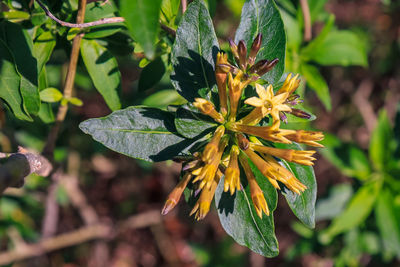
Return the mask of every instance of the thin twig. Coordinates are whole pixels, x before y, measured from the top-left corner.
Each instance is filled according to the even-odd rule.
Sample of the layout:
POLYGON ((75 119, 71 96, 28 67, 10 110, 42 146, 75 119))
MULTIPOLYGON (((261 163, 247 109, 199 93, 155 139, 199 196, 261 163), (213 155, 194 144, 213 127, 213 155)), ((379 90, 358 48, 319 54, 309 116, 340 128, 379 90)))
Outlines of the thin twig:
POLYGON ((185 12, 187 8, 187 0, 181 0, 182 13, 186 13, 185 12))
POLYGON ((312 37, 312 30, 310 10, 309 8, 308 1, 306 0, 300 0, 301 7, 303 15, 304 21, 304 40, 306 41, 310 41, 312 37))
POLYGON ((168 33, 169 34, 174 37, 176 37, 176 31, 173 29, 165 25, 160 22, 161 29, 168 33))
MULTIPOLYGON (((75 78, 77 65, 82 37, 84 36, 84 33, 80 33, 74 37, 70 56, 70 60, 66 77, 63 94, 64 98, 69 99, 72 95, 73 87, 75 78)), ((61 126, 66 116, 68 108, 68 105, 60 105, 58 111, 55 124, 51 130, 48 137, 43 153, 45 155, 52 159, 53 153, 58 134, 61 126)), ((79 3, 77 18, 76 20, 78 24, 83 23, 86 9, 86 0, 80 0, 79 3)))
POLYGON ((50 11, 40 0, 35 0, 44 11, 47 16, 61 25, 66 27, 75 28, 85 28, 106 24, 111 24, 124 22, 126 20, 122 17, 103 18, 97 21, 84 23, 83 22, 71 23, 63 21, 54 16, 50 11))
POLYGON ((373 88, 373 84, 371 80, 364 80, 360 85, 357 90, 353 97, 353 101, 356 106, 359 110, 361 115, 362 116, 369 133, 371 133, 373 130, 375 126, 377 121, 377 117, 368 99, 371 93, 373 88))

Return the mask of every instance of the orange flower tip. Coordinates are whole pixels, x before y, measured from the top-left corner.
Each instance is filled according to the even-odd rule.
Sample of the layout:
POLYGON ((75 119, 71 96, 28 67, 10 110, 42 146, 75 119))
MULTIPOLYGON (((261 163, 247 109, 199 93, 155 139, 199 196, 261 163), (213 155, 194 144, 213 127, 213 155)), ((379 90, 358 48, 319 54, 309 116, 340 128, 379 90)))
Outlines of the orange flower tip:
POLYGON ((161 212, 162 215, 166 215, 167 214, 175 207, 177 203, 173 200, 172 199, 168 199, 165 203, 165 204, 161 212))

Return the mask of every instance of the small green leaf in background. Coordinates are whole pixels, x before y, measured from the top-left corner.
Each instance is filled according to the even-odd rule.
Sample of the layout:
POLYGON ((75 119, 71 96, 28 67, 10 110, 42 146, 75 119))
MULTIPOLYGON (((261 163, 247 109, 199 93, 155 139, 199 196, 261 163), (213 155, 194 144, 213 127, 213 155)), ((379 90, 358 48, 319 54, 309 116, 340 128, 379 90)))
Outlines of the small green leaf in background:
POLYGON ((393 140, 393 132, 390 123, 389 119, 385 110, 382 110, 379 114, 378 122, 371 136, 370 143, 369 152, 369 156, 375 168, 379 170, 383 170, 387 163, 391 160, 394 148, 392 144, 393 140))
POLYGON ((32 121, 32 119, 23 111, 22 106, 23 101, 19 90, 20 86, 20 77, 15 68, 13 57, 11 53, 5 43, 0 39, 0 96, 1 99, 4 100, 8 107, 18 119, 32 121))
POLYGON ((54 88, 46 88, 40 92, 40 98, 42 101, 51 103, 55 102, 59 102, 63 97, 63 95, 58 89, 54 88))
POLYGON ((171 80, 173 85, 180 94, 189 101, 193 102, 195 97, 206 97, 215 84, 215 77, 214 70, 216 55, 219 50, 219 46, 210 15, 207 8, 204 4, 203 0, 194 0, 188 7, 182 18, 176 34, 176 39, 173 47, 172 58, 172 63, 174 70, 171 75, 171 80))
POLYGON ((279 59, 279 63, 271 71, 266 73, 263 78, 272 84, 280 79, 283 73, 284 69, 286 42, 286 37, 283 22, 280 14, 273 0, 247 0, 243 6, 242 11, 241 20, 235 36, 235 41, 237 44, 240 40, 244 40, 249 50, 252 43, 257 34, 261 33, 263 36, 261 48, 257 56, 257 60, 265 59, 270 60, 277 58, 279 59))
POLYGON ((202 114, 190 109, 189 107, 181 107, 176 111, 175 125, 179 133, 183 136, 189 138, 194 138, 210 130, 210 128, 218 126, 215 122, 210 120, 208 116, 202 114))
MULTIPOLYGON (((41 103, 40 109, 38 115, 41 120, 45 123, 51 123, 55 120, 53 111, 50 103, 41 103)), ((47 73, 46 68, 44 65, 39 76, 39 91, 43 90, 47 88, 48 88, 47 73)))
MULTIPOLYGON (((315 228, 315 207, 317 192, 317 185, 313 167, 309 166, 306 166, 282 160, 282 161, 288 170, 291 171, 296 178, 308 188, 299 195, 293 192, 284 186, 282 189, 282 194, 284 195, 289 206, 298 219, 310 228, 315 228)), ((298 144, 278 144, 277 147, 280 148, 289 149, 302 150, 298 144)))
POLYGON ((99 44, 94 40, 87 40, 83 39, 81 46, 81 54, 86 67, 93 82, 96 88, 103 97, 110 109, 114 111, 121 108, 119 94, 121 87, 121 75, 119 70, 117 61, 113 55, 104 47, 99 44))
POLYGON ((138 85, 139 90, 142 91, 151 88, 159 82, 164 75, 166 70, 166 67, 164 62, 161 57, 159 57, 152 61, 144 67, 140 75, 140 77, 138 85))
POLYGON ((27 113, 34 114, 34 115, 38 113, 40 108, 40 101, 38 87, 38 76, 37 61, 33 55, 33 42, 27 31, 22 29, 20 25, 6 21, 3 21, 0 25, 1 30, 0 37, 10 49, 10 51, 16 51, 12 53, 16 66, 17 72, 21 75, 20 86, 20 90, 23 100, 23 105, 27 113))
POLYGON ((328 86, 325 80, 322 76, 318 69, 314 66, 305 63, 300 66, 300 71, 306 80, 307 81, 307 85, 315 92, 324 105, 326 109, 331 110, 331 100, 328 86))
POLYGON ((339 184, 334 186, 330 189, 329 196, 323 199, 319 199, 317 202, 316 209, 315 214, 316 212, 316 220, 319 221, 328 219, 332 219, 339 215, 344 209, 346 205, 350 199, 353 193, 352 185, 345 183, 347 184, 339 184))
POLYGON ((39 35, 34 41, 33 49, 33 53, 34 57, 37 59, 37 63, 39 74, 43 67, 48 61, 49 60, 54 48, 56 44, 56 40, 51 31, 46 31, 39 35))
POLYGON ((166 106, 173 105, 181 105, 187 102, 186 100, 182 98, 183 97, 179 95, 176 90, 172 89, 165 89, 167 90, 162 90, 155 93, 146 98, 142 103, 143 105, 151 107, 162 108, 164 109, 168 107, 166 106))
POLYGON ((324 244, 329 243, 333 237, 341 233, 352 229, 363 223, 373 209, 376 199, 379 194, 382 184, 382 179, 378 179, 363 185, 354 195, 346 209, 346 210, 333 220, 332 224, 325 230, 321 233, 320 237, 320 241, 324 244))
POLYGON ((224 178, 220 181, 215 194, 215 202, 221 223, 226 232, 239 244, 247 247, 257 253, 266 257, 273 257, 279 254, 278 245, 274 230, 273 212, 277 204, 277 194, 276 190, 260 172, 254 164, 249 160, 250 165, 258 184, 262 190, 270 211, 269 217, 264 214, 262 219, 259 218, 254 207, 250 194, 250 189, 248 185, 242 190, 237 190, 235 194, 231 196, 228 192, 224 192, 224 178))
POLYGON ((161 161, 170 159, 192 144, 192 140, 185 139, 177 135, 174 123, 174 117, 172 113, 154 108, 129 107, 123 110, 116 111, 105 117, 86 120, 79 125, 80 129, 86 133, 92 135, 93 139, 101 143, 110 149, 128 156, 148 161, 161 161))
POLYGON ((346 30, 335 30, 330 32, 319 45, 315 46, 311 55, 310 59, 322 65, 337 65, 346 66, 355 65, 362 66, 366 67, 368 65, 366 44, 354 33, 350 31, 346 30))
POLYGON ((155 55, 155 46, 156 40, 160 26, 159 25, 159 17, 161 5, 161 0, 120 0, 120 12, 126 20, 126 24, 134 39, 134 40, 138 42, 144 50, 145 54, 149 59, 153 59, 155 55))
MULTIPOLYGON (((107 18, 114 17, 117 10, 115 6, 114 1, 110 0, 105 4, 100 3, 102 2, 95 2, 89 3, 86 7, 85 18, 85 22, 91 22, 99 20, 103 18, 107 18)), ((124 28, 124 23, 113 23, 111 24, 107 24, 95 26, 89 28, 89 32, 84 35, 84 38, 88 39, 101 38, 108 36, 120 31, 124 28)))
POLYGON ((376 222, 382 237, 383 245, 388 254, 395 255, 400 260, 400 231, 399 229, 400 221, 397 220, 395 210, 393 206, 394 199, 389 189, 384 189, 380 194, 377 200, 377 204, 375 209, 376 217, 376 222))
POLYGON ((83 104, 82 100, 79 99, 75 97, 72 97, 68 99, 68 102, 72 104, 73 105, 78 106, 82 106, 83 104))
POLYGON ((161 22, 169 26, 174 26, 175 22, 175 20, 179 12, 180 2, 180 0, 162 0, 160 18, 161 22))

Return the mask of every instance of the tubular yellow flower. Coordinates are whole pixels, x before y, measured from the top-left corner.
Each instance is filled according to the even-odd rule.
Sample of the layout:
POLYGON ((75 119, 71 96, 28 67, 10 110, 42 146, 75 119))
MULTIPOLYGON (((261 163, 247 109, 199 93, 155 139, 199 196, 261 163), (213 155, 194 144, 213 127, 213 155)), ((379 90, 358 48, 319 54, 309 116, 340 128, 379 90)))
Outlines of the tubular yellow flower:
POLYGON ((230 152, 230 157, 229 164, 226 170, 225 171, 224 190, 226 193, 229 189, 231 195, 233 195, 235 191, 236 190, 240 190, 240 171, 238 163, 238 159, 239 149, 237 146, 232 146, 232 148, 230 152))
POLYGON ((241 122, 244 124, 253 125, 257 124, 262 118, 269 114, 270 114, 274 121, 275 122, 280 122, 279 112, 285 111, 290 113, 291 109, 288 105, 284 104, 288 96, 287 92, 275 95, 274 94, 272 85, 269 85, 266 89, 262 86, 258 84, 255 84, 256 90, 259 97, 252 97, 245 100, 246 104, 256 107, 250 114, 243 118, 241 122), (261 110, 261 118, 259 115, 261 110))
POLYGON ((205 188, 210 188, 212 183, 213 177, 214 177, 220 163, 222 155, 226 146, 228 142, 228 138, 224 138, 219 142, 218 149, 211 160, 211 163, 206 164, 201 170, 200 174, 193 180, 193 184, 194 183, 198 181, 201 181, 199 187, 201 189, 205 188))
POLYGON ((289 73, 284 83, 280 89, 278 90, 277 94, 285 93, 289 93, 287 94, 290 95, 297 89, 299 85, 301 80, 299 78, 298 80, 299 74, 296 74, 293 78, 291 73, 289 73))
POLYGON ((285 160, 291 162, 293 162, 304 165, 310 165, 308 166, 314 165, 312 161, 316 160, 312 155, 316 152, 314 151, 307 151, 288 149, 282 149, 264 146, 259 144, 255 144, 251 143, 250 147, 254 150, 261 153, 265 153, 285 160))
POLYGON ((272 126, 253 126, 245 125, 237 123, 233 123, 228 125, 228 129, 237 132, 242 132, 251 135, 257 136, 270 141, 274 142, 285 143, 290 144, 291 142, 286 136, 290 134, 294 134, 297 132, 293 130, 279 129, 277 129, 272 126))
POLYGON ((216 130, 213 137, 209 143, 206 146, 203 152, 202 156, 202 160, 206 163, 211 163, 211 160, 213 156, 214 156, 218 149, 218 146, 220 142, 222 136, 224 135, 225 131, 225 127, 221 125, 216 130))
POLYGON ((215 76, 218 88, 218 91, 220 103, 220 111, 223 116, 227 115, 228 110, 227 103, 227 90, 226 86, 227 72, 225 72, 221 66, 221 64, 228 64, 227 58, 227 54, 220 52, 217 55, 215 76))
POLYGON ((186 173, 178 184, 168 196, 168 197, 161 212, 162 215, 166 215, 168 213, 175 207, 179 200, 184 190, 192 177, 192 173, 186 173))
POLYGON ((269 211, 268 206, 263 193, 257 182, 251 169, 247 161, 247 158, 242 154, 240 154, 239 157, 240 162, 245 172, 250 188, 250 194, 255 208, 258 216, 262 219, 262 212, 264 212, 268 217, 269 215, 269 211))
POLYGON ((220 123, 222 123, 225 121, 223 116, 215 110, 215 108, 213 104, 209 101, 205 99, 201 98, 195 98, 195 102, 193 104, 196 108, 200 110, 202 113, 211 117, 216 121, 220 123))
POLYGON ((324 136, 322 132, 314 131, 297 130, 293 133, 291 133, 287 135, 285 135, 286 138, 294 142, 301 143, 312 146, 317 147, 324 147, 324 146, 316 142, 324 139, 324 136))
POLYGON ((230 104, 230 111, 229 120, 233 120, 235 119, 240 98, 243 90, 251 81, 250 79, 244 80, 246 81, 241 81, 244 74, 241 70, 239 72, 234 79, 231 73, 228 74, 228 88, 230 104))
POLYGON ((298 194, 299 194, 308 188, 303 184, 288 170, 280 164, 272 157, 268 155, 263 155, 264 158, 272 168, 272 172, 274 176, 274 180, 275 179, 281 182, 286 186, 292 191, 298 194))
POLYGON ((218 183, 221 179, 222 175, 221 171, 218 170, 213 178, 211 182, 211 186, 208 188, 204 188, 201 192, 200 196, 197 202, 192 210, 190 214, 190 216, 194 214, 195 214, 195 218, 196 220, 200 220, 204 218, 207 214, 209 212, 211 203, 213 199, 218 183))

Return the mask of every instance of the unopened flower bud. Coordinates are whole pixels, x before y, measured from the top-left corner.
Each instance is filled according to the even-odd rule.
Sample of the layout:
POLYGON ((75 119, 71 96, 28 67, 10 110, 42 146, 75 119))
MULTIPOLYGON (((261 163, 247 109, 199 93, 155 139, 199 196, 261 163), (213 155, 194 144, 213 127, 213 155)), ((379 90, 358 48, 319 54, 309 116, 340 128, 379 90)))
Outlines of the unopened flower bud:
POLYGON ((263 34, 259 33, 254 40, 252 44, 249 56, 248 63, 249 65, 253 65, 255 61, 257 54, 260 49, 262 41, 262 35, 263 34))
POLYGON ((243 150, 247 150, 249 148, 250 144, 248 139, 242 134, 236 134, 236 135, 238 142, 239 148, 243 150))
POLYGON ((303 102, 303 100, 302 99, 298 99, 301 97, 297 94, 292 94, 287 98, 286 103, 293 106, 303 102))
POLYGON ((276 58, 274 59, 267 64, 263 65, 257 72, 258 75, 261 76, 273 69, 273 67, 280 61, 278 60, 280 59, 276 58))
POLYGON ((257 73, 260 69, 269 64, 269 61, 264 59, 259 61, 255 64, 249 69, 249 73, 257 73))
POLYGON ((242 70, 246 70, 247 64, 247 49, 245 44, 243 40, 240 40, 238 46, 239 62, 240 68, 241 66, 242 70))
POLYGON ((229 38, 228 40, 229 44, 231 50, 233 55, 234 55, 236 61, 239 65, 239 59, 238 48, 237 46, 232 39, 229 38))
POLYGON ((306 119, 310 119, 311 117, 311 115, 304 111, 299 109, 293 108, 292 109, 291 114, 297 117, 306 119))

